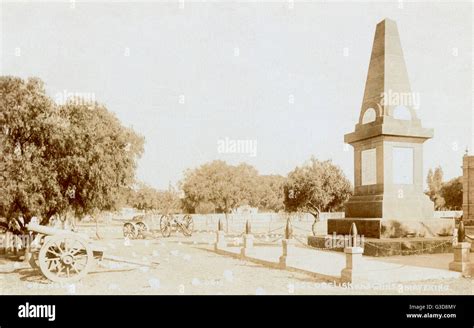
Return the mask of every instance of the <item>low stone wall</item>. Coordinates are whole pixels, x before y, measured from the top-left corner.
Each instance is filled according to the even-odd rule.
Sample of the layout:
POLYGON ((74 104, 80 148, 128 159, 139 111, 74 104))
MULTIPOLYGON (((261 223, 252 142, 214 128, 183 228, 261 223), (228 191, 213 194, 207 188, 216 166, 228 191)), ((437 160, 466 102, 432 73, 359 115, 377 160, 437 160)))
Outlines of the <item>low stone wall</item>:
MULTIPOLYGON (((367 256, 382 257, 390 256, 407 255, 425 254, 448 253, 452 253, 452 238, 448 237, 440 237, 438 238, 408 238, 386 239, 375 239, 365 238, 363 242, 364 253, 363 254, 367 256)), ((344 250, 344 241, 343 236, 308 236, 308 245, 320 249, 326 249, 341 252, 344 250)))
POLYGON ((345 219, 328 219, 328 230, 329 234, 335 233, 345 235, 349 234, 353 223, 356 223, 358 234, 362 235, 369 238, 394 238, 417 237, 424 237, 429 238, 451 236, 453 235, 455 224, 454 219, 445 218, 443 219, 432 219, 420 221, 412 220, 392 220, 370 219, 353 219, 349 218, 345 219))

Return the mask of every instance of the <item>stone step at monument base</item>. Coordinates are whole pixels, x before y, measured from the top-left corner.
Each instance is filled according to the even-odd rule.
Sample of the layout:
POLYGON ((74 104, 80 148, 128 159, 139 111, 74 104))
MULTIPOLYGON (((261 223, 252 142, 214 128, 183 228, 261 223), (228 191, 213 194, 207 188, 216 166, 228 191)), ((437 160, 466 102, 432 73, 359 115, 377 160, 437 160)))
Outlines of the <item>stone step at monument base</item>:
POLYGON ((404 220, 396 219, 392 220, 388 219, 372 218, 344 218, 342 219, 327 219, 327 230, 328 234, 349 235, 352 223, 356 223, 358 235, 368 238, 398 238, 413 237, 432 238, 453 236, 455 224, 454 218, 435 218, 415 220, 414 219, 404 220))
MULTIPOLYGON (((436 238, 395 238, 391 239, 365 238, 357 241, 362 241, 362 245, 364 249, 363 255, 369 256, 380 257, 404 255, 431 254, 446 253, 452 253, 452 237, 440 237, 436 238)), ((349 246, 349 237, 343 236, 325 235, 327 236, 308 236, 308 245, 319 249, 325 249, 334 251, 343 252, 345 246, 349 246)))

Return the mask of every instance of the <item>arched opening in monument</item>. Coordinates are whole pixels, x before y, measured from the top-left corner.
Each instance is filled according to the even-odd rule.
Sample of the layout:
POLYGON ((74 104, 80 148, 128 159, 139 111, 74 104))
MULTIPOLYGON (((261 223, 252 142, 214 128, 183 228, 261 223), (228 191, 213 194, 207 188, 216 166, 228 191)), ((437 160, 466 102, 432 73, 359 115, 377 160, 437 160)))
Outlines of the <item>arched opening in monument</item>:
POLYGON ((404 106, 398 106, 394 109, 393 113, 393 117, 396 119, 401 120, 412 120, 411 113, 408 108, 407 108, 404 106))
POLYGON ((374 108, 368 108, 364 113, 362 120, 362 124, 370 123, 371 122, 375 121, 376 117, 376 112, 374 108))

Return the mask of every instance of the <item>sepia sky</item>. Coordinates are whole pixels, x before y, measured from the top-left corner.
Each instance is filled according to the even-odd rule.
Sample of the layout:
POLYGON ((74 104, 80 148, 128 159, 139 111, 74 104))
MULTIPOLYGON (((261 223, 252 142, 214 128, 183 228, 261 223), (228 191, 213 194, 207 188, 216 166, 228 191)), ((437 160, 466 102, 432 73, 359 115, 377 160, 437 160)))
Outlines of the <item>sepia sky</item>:
POLYGON ((59 101, 71 93, 90 97, 106 105, 126 126, 131 126, 146 138, 145 152, 139 163, 138 177, 158 189, 179 182, 184 170, 219 158, 230 163, 248 162, 264 174, 276 173, 285 175, 313 155, 319 159, 331 159, 342 168, 352 181, 353 159, 352 147, 344 147, 343 136, 353 130, 359 115, 376 24, 387 16, 397 22, 412 90, 420 95, 420 107, 417 112, 424 127, 434 128, 435 137, 424 144, 424 170, 441 165, 447 179, 461 175, 462 157, 466 148, 473 149, 472 62, 472 4, 468 2, 321 2, 177 2, 31 2, 9 2, 0 3, 1 40, 1 74, 24 77, 38 76, 46 83, 49 95, 59 101))

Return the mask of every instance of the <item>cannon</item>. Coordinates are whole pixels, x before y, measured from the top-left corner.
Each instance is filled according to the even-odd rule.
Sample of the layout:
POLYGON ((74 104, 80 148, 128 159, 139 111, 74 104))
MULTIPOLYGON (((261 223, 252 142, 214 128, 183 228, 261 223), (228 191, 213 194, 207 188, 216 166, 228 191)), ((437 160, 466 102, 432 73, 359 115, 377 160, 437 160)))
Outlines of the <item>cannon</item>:
POLYGON ((45 277, 54 282, 71 282, 81 280, 93 268, 98 261, 106 260, 132 264, 142 266, 154 267, 160 263, 155 262, 149 263, 143 261, 133 260, 105 254, 105 248, 92 242, 87 235, 65 230, 40 225, 34 223, 30 223, 25 227, 31 232, 37 234, 35 241, 31 245, 30 253, 31 252, 30 264, 34 269, 38 268, 45 277))
POLYGON ((131 220, 125 222, 123 226, 123 237, 129 239, 144 239, 147 237, 156 237, 156 233, 161 232, 162 237, 169 237, 172 232, 181 231, 183 235, 188 237, 192 235, 194 228, 194 224, 192 216, 190 214, 180 215, 175 215, 168 213, 160 216, 158 221, 158 216, 150 215, 141 215, 133 217, 131 220))
POLYGON ((144 239, 149 236, 153 236, 153 234, 150 230, 148 225, 145 221, 145 216, 141 215, 140 216, 136 216, 131 220, 124 223, 123 228, 123 234, 125 238, 132 239, 144 239))
POLYGON ((177 231, 182 231, 183 235, 187 237, 191 236, 194 228, 194 224, 192 216, 186 213, 184 216, 176 216, 172 214, 162 215, 160 219, 160 229, 163 237, 170 237, 171 233, 177 231))

